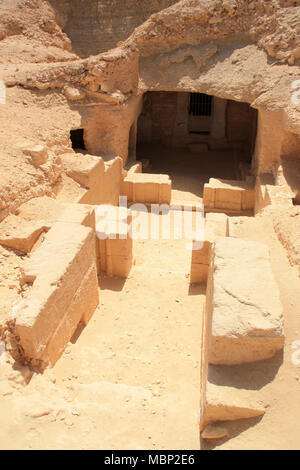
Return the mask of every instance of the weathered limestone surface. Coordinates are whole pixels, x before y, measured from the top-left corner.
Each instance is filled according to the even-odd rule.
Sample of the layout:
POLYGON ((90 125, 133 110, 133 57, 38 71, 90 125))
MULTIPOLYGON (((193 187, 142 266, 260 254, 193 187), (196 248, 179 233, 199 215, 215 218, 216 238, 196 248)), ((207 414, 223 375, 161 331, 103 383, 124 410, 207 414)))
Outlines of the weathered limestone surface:
POLYGON ((113 277, 113 276, 127 278, 131 269, 133 260, 132 255, 133 242, 128 233, 128 224, 131 219, 129 211, 123 207, 100 207, 96 211, 96 216, 97 224, 96 228, 97 242, 97 251, 98 267, 100 271, 105 272, 108 276, 113 277))
POLYGON ((232 238, 218 238, 213 246, 207 292, 207 315, 211 317, 211 339, 209 355, 209 362, 213 364, 238 364, 266 359, 271 357, 284 346, 283 313, 278 289, 271 268, 268 248, 264 244, 232 238))
POLYGON ((255 194, 255 206, 254 204, 255 214, 260 212, 267 207, 274 207, 277 209, 283 208, 287 211, 293 210, 293 193, 290 188, 286 185, 275 185, 275 179, 272 173, 265 173, 260 175, 256 177, 255 194))
POLYGON ((17 215, 29 221, 38 220, 42 220, 50 228, 52 223, 56 221, 58 217, 64 209, 65 205, 57 200, 47 196, 33 198, 26 202, 21 205, 16 212, 17 215))
POLYGON ((298 266, 299 278, 300 276, 300 206, 296 206, 289 212, 283 209, 274 211, 272 215, 274 228, 279 240, 287 251, 288 258, 291 265, 298 266))
POLYGON ((122 195, 128 197, 129 202, 152 203, 164 203, 169 204, 171 199, 171 181, 168 175, 162 175, 139 173, 129 173, 124 179, 122 186, 122 195))
POLYGON ((35 366, 44 367, 49 364, 53 366, 70 340, 80 322, 86 324, 96 308, 99 301, 95 246, 95 235, 92 229, 75 223, 56 222, 47 234, 43 243, 31 256, 24 268, 24 282, 33 283, 26 298, 22 300, 16 309, 16 333, 26 361, 30 362, 35 366))
POLYGON ((143 165, 142 161, 130 160, 129 159, 123 168, 122 173, 122 177, 120 190, 120 194, 122 195, 126 193, 127 187, 127 183, 124 184, 124 180, 128 175, 133 174, 139 174, 143 172, 143 165))
POLYGON ((266 207, 271 204, 269 188, 270 186, 274 185, 274 177, 272 173, 264 173, 256 177, 255 196, 254 211, 256 215, 258 213, 266 207))
POLYGON ((254 186, 251 178, 247 181, 223 180, 211 178, 208 183, 204 187, 203 202, 206 209, 217 210, 226 210, 236 212, 240 212, 253 209, 254 207, 254 186))
POLYGON ((149 16, 177 2, 174 0, 142 0, 137 3, 136 0, 119 1, 103 0, 85 0, 84 5, 84 15, 82 9, 82 2, 79 0, 50 0, 50 4, 52 4, 64 25, 64 29, 72 41, 73 50, 82 57, 98 54, 117 46, 118 42, 127 39, 136 27, 140 26, 149 16))
POLYGON ((190 283, 201 283, 207 281, 208 271, 210 260, 210 255, 211 245, 217 237, 221 236, 226 237, 228 233, 228 218, 225 214, 219 213, 207 213, 205 220, 205 233, 202 248, 198 249, 197 248, 198 241, 193 241, 193 247, 191 263, 190 283))
POLYGON ((212 424, 207 426, 201 434, 202 439, 211 440, 215 440, 224 438, 228 436, 228 432, 226 428, 212 424))
POLYGON ((138 161, 134 160, 132 161, 127 161, 127 162, 124 168, 125 176, 127 176, 127 174, 136 173, 142 173, 143 169, 143 166, 142 161, 138 161))
MULTIPOLYGON (((233 387, 227 387, 213 384, 208 382, 209 370, 209 352, 211 337, 211 317, 207 309, 204 308, 202 319, 201 332, 201 347, 200 370, 200 432, 204 431, 209 426, 217 422, 222 421, 252 418, 264 414, 265 410, 264 406, 258 401, 259 393, 255 391, 250 391, 242 389, 238 389, 233 387)), ((221 435, 209 429, 208 434, 204 433, 203 439, 206 436, 212 438, 221 435)))

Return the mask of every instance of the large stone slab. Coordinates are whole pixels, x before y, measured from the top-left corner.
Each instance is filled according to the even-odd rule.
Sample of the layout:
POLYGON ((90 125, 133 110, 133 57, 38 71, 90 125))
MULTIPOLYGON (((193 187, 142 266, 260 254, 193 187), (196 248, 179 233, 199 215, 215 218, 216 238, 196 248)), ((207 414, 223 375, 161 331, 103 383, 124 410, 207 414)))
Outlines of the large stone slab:
POLYGON ((263 415, 265 411, 265 407, 261 402, 259 392, 255 391, 219 385, 215 385, 209 382, 209 368, 213 367, 208 365, 210 343, 211 339, 211 318, 207 309, 204 308, 201 327, 201 346, 200 369, 200 415, 199 424, 201 432, 208 426, 214 423, 222 421, 227 421, 257 417, 263 415))
POLYGON ((284 347, 283 313, 278 290, 271 267, 268 247, 264 244, 233 238, 218 238, 213 246, 207 289, 207 315, 211 322, 211 337, 209 355, 209 363, 214 364, 238 364, 268 359, 284 347))

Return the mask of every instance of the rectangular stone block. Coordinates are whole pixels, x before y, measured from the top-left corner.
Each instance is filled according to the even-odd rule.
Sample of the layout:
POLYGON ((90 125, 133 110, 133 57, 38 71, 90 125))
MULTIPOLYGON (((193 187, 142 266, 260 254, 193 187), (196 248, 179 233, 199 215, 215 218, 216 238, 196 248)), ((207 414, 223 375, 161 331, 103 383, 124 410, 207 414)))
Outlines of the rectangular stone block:
POLYGON ((116 205, 118 202, 122 177, 122 167, 123 163, 121 158, 117 156, 107 159, 93 155, 69 153, 61 156, 65 172, 71 178, 82 186, 87 190, 79 197, 78 202, 82 204, 111 204, 116 205))
POLYGON ((215 201, 215 207, 219 209, 224 209, 237 211, 241 211, 242 209, 242 191, 235 188, 234 189, 216 188, 215 201))
POLYGON ((197 249, 197 242, 193 241, 193 247, 191 263, 190 283, 194 284, 207 282, 208 268, 210 261, 211 245, 218 236, 228 236, 228 218, 225 214, 219 213, 210 213, 206 214, 205 223, 205 231, 203 244, 201 248, 197 249))
MULTIPOLYGON (((81 318, 85 318, 85 310, 76 309, 76 318, 71 307, 76 303, 76 295, 81 288, 88 273, 94 266, 94 273, 96 269, 95 235, 92 229, 73 223, 56 222, 52 227, 41 246, 36 250, 25 264, 23 282, 32 283, 28 296, 16 307, 16 332, 20 339, 20 344, 27 360, 48 364, 49 355, 45 352, 53 339, 55 345, 55 334, 58 333, 60 327, 65 328, 64 337, 72 335, 74 329, 81 318)), ((89 277, 88 288, 83 288, 87 295, 94 299, 94 304, 98 303, 96 291, 98 289, 97 276, 93 275, 93 283, 89 277)), ((61 349, 60 345, 57 353, 59 356, 61 349)), ((53 351, 50 357, 55 356, 53 351)))
POLYGON ((129 236, 127 239, 122 239, 118 238, 114 239, 98 240, 99 250, 101 257, 110 256, 119 256, 132 257, 132 240, 129 236))
POLYGON ((206 153, 209 151, 209 147, 207 143, 196 143, 192 144, 189 144, 189 149, 191 153, 197 154, 202 153, 206 153))
POLYGON ((133 174, 128 174, 126 178, 123 180, 122 189, 122 195, 126 196, 130 202, 148 203, 165 203, 169 204, 171 199, 171 181, 168 175, 161 175, 141 173, 137 173, 133 174))
POLYGON ((210 364, 238 364, 268 359, 284 347, 283 313, 278 289, 271 268, 268 247, 263 244, 234 238, 217 238, 213 246, 209 272, 207 291, 207 315, 211 317, 212 324, 209 360, 210 364))

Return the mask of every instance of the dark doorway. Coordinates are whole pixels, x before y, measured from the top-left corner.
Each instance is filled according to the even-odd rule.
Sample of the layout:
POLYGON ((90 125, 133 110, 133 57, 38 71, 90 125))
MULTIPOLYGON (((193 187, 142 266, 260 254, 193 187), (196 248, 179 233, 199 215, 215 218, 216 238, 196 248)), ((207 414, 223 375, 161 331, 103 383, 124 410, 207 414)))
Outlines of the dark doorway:
POLYGON ((77 129, 75 130, 71 130, 70 133, 71 140, 72 144, 72 148, 75 150, 86 150, 86 148, 84 140, 84 129, 77 129))

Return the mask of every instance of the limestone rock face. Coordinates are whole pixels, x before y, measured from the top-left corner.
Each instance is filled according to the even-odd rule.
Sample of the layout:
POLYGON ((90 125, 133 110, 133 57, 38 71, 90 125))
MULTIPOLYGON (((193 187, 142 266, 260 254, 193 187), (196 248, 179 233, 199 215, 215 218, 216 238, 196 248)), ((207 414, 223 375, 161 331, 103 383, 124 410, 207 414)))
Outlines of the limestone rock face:
POLYGON ((278 289, 271 268, 268 248, 264 244, 231 238, 218 238, 212 250, 212 257, 209 276, 207 306, 211 315, 212 327, 212 335, 209 356, 209 362, 213 364, 238 364, 270 358, 284 346, 283 315, 278 289))

